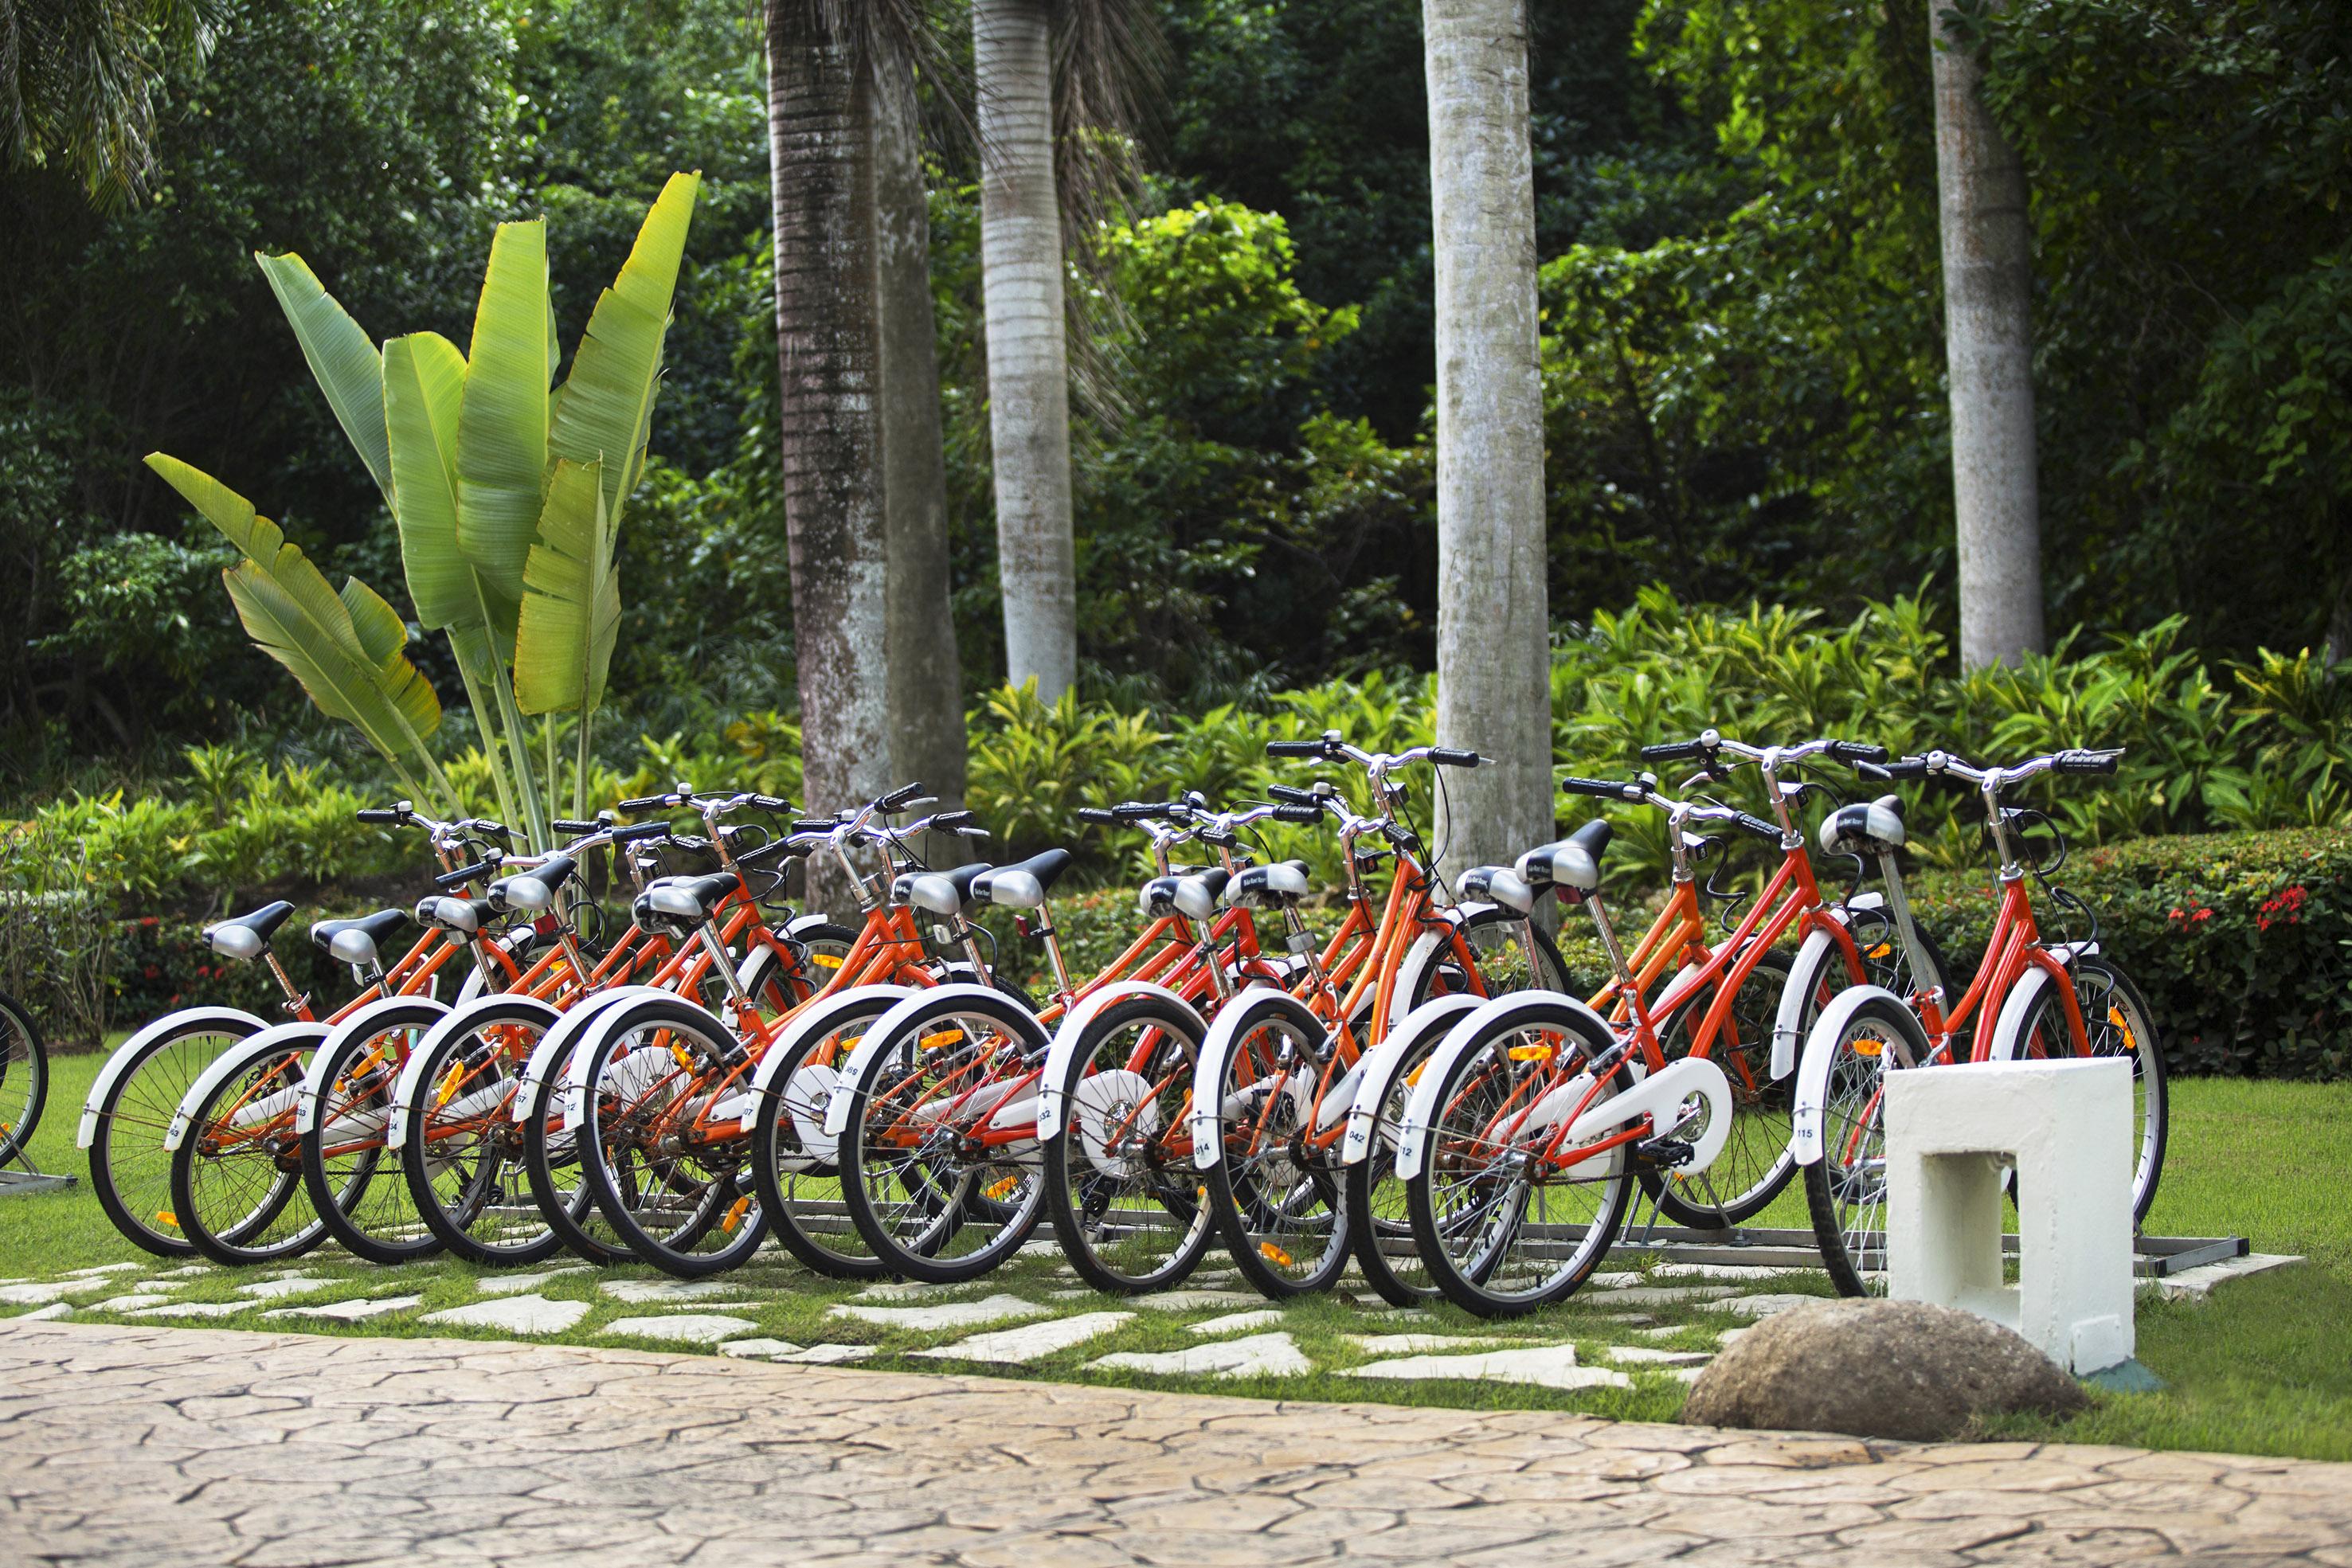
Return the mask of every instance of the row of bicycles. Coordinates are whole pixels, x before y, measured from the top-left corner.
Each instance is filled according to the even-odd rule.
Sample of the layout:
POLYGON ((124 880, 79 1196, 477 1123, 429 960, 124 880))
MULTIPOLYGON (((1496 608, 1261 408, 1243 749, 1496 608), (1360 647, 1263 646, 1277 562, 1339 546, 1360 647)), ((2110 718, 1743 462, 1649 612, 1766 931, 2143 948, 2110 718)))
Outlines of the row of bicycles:
POLYGON ((560 851, 518 853, 500 823, 432 821, 404 803, 361 815, 422 834, 439 871, 416 905, 312 925, 310 940, 352 972, 355 993, 331 1010, 293 986, 271 945, 292 909, 280 902, 207 928, 220 957, 268 967, 286 994, 281 1017, 203 1005, 156 1019, 117 1050, 93 1082, 78 1133, 100 1203, 127 1238, 151 1252, 260 1264, 331 1242, 385 1264, 447 1252, 479 1265, 530 1264, 562 1251, 698 1278, 738 1266, 772 1240, 814 1271, 847 1279, 975 1280, 1047 1232, 1082 1279, 1108 1293, 1171 1289, 1221 1244, 1254 1287, 1276 1300, 1330 1286, 1350 1263, 1392 1303, 1445 1298, 1485 1316, 1522 1314, 1574 1292, 1639 1213, 1713 1232, 1763 1216, 1796 1183, 1832 1279, 1859 1293, 1882 1274, 1886 1201, 1879 1107, 1886 1073, 1928 1064, 2119 1054, 2135 1063, 2135 1215, 2145 1215, 2161 1170, 2166 1124, 2162 1053, 2139 993, 2096 945, 2095 919, 2047 878, 2064 852, 2017 790, 2037 776, 2112 773, 2117 753, 2073 750, 1995 767, 1830 739, 1757 747, 1712 732, 1643 753, 1686 780, 1563 779, 1566 794, 1659 812, 1673 862, 1668 894, 1629 947, 1601 893, 1610 821, 1444 881, 1415 809, 1479 754, 1444 747, 1368 752, 1336 734, 1267 746, 1302 772, 1254 802, 1132 801, 1078 814, 1149 852, 1135 937, 1096 975, 1072 973, 1052 913, 1070 852, 957 864, 940 848, 987 836, 966 811, 936 811, 914 784, 825 818, 766 795, 676 789, 560 828, 560 851), (1902 785, 1964 793, 1981 809, 1997 894, 1980 962, 1964 981, 1913 918, 1904 887, 1902 785), (1342 873, 1335 890, 1264 848, 1272 821, 1333 833, 1342 873), (1572 985, 1552 933, 1580 910, 1609 967, 1597 990, 1572 985), (814 880, 845 888, 855 923, 791 913, 781 894, 814 880), (1008 917, 1045 958, 1034 995, 996 940, 1008 917), (1769 872, 1726 883, 1734 844, 1763 845, 1769 872), (2081 936, 2046 936, 2034 904, 2038 888, 2081 936), (1731 801, 1752 777, 1761 811, 1731 801))

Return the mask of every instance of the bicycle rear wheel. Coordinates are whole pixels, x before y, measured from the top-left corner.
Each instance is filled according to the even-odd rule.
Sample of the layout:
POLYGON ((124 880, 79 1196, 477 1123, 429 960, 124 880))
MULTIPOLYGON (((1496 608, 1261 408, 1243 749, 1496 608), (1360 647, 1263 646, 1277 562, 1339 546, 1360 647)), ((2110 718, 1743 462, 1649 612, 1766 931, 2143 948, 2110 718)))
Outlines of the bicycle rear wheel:
MULTIPOLYGON (((2147 1005, 2133 982, 2117 964, 2100 956, 2078 956, 2071 967, 2091 1058, 2119 1057, 2131 1061, 2133 1076, 2133 1217, 2136 1224, 2144 1219, 2154 1200, 2161 1175, 2168 1132, 2168 1086, 2161 1043, 2147 1005)), ((2020 1060, 2067 1059, 2076 1054, 2061 998, 2054 989, 2045 989, 2024 1021, 2013 1049, 2020 1060)))
POLYGON ((1321 1019, 1294 997, 1245 995, 1227 1007, 1246 1009, 1234 1021, 1233 1043, 1202 1102, 1213 1104, 1221 1155, 1201 1184, 1230 1254, 1243 1276, 1268 1299, 1279 1300, 1330 1287, 1344 1269, 1349 1254, 1349 1231, 1338 1151, 1344 1110, 1334 1122, 1320 1114, 1325 1099, 1337 1092, 1336 1039, 1321 1019))
POLYGON ((450 1010, 440 1002, 413 998, 370 1009, 367 1024, 330 1036, 331 1059, 317 1070, 321 1087, 310 1130, 300 1135, 301 1171, 310 1202, 332 1239, 360 1258, 388 1266, 429 1257, 441 1251, 444 1244, 420 1216, 386 1138, 394 1090, 410 1052, 425 1031, 450 1010))
POLYGON ((162 1145, 167 1126, 198 1075, 225 1051, 265 1027, 259 1019, 229 1009, 204 1009, 161 1019, 131 1037, 100 1071, 104 1087, 85 1108, 90 1122, 89 1165, 92 1188, 110 1222, 135 1246, 162 1258, 184 1258, 196 1253, 175 1211, 172 1193, 172 1153, 162 1145))
MULTIPOLYGON (((1775 1083, 1770 1075, 1772 1040, 1779 1003, 1790 973, 1790 960, 1779 953, 1763 955, 1738 989, 1707 1052, 1729 1081, 1733 1100, 1731 1132, 1714 1163, 1695 1176, 1645 1169, 1640 1181, 1661 1212, 1677 1224, 1699 1229, 1723 1229, 1743 1222, 1765 1209, 1794 1177, 1796 1164, 1791 1147, 1793 1076, 1775 1083)), ((1690 1054, 1694 1035, 1720 992, 1710 987, 1690 998, 1660 1030, 1660 1050, 1670 1061, 1690 1054)), ((1689 1128, 1682 1135, 1696 1137, 1702 1129, 1689 1128)))
POLYGON ((835 1139, 824 1127, 834 1096, 841 1092, 840 1071, 868 1028, 902 996, 895 987, 872 996, 853 988, 815 1006, 827 1009, 824 1023, 810 1021, 806 1037, 773 1047, 791 1053, 786 1061, 762 1061, 761 1072, 774 1071, 772 1091, 760 1098, 752 1137, 751 1166, 761 1208, 780 1243, 805 1266, 832 1278, 875 1280, 887 1271, 851 1218, 844 1194, 835 1139))
POLYGON ((1055 1239, 1082 1280, 1107 1293, 1131 1294, 1171 1288, 1191 1275, 1215 1238, 1213 1223, 1191 1167, 1183 1118, 1201 1044, 1199 1026, 1188 1012, 1150 995, 1112 1004, 1092 1020, 1060 1086, 1065 1108, 1061 1133, 1043 1146, 1043 1181, 1055 1239))
POLYGON ((27 1010, 5 993, 0 993, 0 1166, 18 1157, 26 1146, 43 1114, 48 1090, 48 1068, 45 1044, 27 1010))
POLYGON ((1886 1074, 1918 1065, 1913 1042, 1921 1027, 1906 1005, 1890 996, 1866 998, 1832 1040, 1808 1040, 1807 1048, 1833 1051, 1824 1098, 1822 1157, 1803 1166, 1808 1205, 1816 1240, 1831 1280, 1843 1295, 1883 1294, 1886 1289, 1885 1239, 1887 1199, 1884 1113, 1886 1074))
MULTIPOLYGON (((523 1152, 525 1131, 510 1115, 522 1068, 545 1030, 559 1015, 543 1000, 502 996, 467 1008, 463 1026, 446 1032, 415 1070, 420 1091, 405 1111, 400 1154, 403 1178, 421 1219, 453 1254, 480 1265, 517 1265, 544 1260, 563 1245, 531 1197, 523 1152)), ((586 1206, 575 1185, 574 1206, 586 1206)))
POLYGON ((308 1252, 328 1239, 328 1228, 302 1194, 300 1144, 293 1126, 295 1101, 316 1041, 270 1052, 222 1079, 200 1096, 171 1165, 173 1208, 194 1249, 216 1262, 234 1266, 281 1260, 308 1252))

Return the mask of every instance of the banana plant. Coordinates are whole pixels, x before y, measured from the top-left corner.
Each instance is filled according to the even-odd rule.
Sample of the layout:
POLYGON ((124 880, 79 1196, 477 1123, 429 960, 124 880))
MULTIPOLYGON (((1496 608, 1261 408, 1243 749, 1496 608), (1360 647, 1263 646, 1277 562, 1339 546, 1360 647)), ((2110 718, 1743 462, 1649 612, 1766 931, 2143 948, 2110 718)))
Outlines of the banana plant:
MULTIPOLYGON (((602 702, 622 608, 613 551, 625 505, 642 475, 667 328, 699 175, 674 174, 655 204, 615 283, 600 296, 565 382, 552 386, 561 358, 549 293, 544 220, 503 224, 496 230, 467 350, 430 331, 393 338, 379 349, 296 254, 256 257, 329 404, 393 511, 417 622, 447 636, 483 740, 502 815, 541 847, 550 841, 548 800, 556 785, 551 715, 577 714, 573 814, 586 815, 593 713, 602 702), (547 747, 544 786, 532 757, 525 714, 539 715, 547 747)), ((424 741, 439 724, 438 699, 404 655, 405 628, 382 597, 353 579, 338 600, 311 564, 236 492, 178 460, 155 453, 147 461, 246 553, 228 585, 250 636, 296 674, 322 711, 354 723, 418 795, 447 800, 454 792, 424 741)))

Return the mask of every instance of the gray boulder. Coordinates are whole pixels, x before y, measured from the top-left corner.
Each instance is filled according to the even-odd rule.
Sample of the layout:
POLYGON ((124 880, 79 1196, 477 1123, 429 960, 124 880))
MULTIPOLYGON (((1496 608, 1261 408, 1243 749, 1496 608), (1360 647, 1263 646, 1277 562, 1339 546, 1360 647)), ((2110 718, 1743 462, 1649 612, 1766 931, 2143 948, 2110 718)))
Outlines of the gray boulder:
POLYGON ((2010 1329, 1967 1312, 1913 1301, 1852 1299, 1822 1301, 1774 1315, 1740 1336, 1697 1379, 1681 1418, 1694 1424, 1748 1428, 1815 1430, 1887 1438, 1937 1440, 1959 1436, 1974 1416, 2023 1411, 2066 1416, 2089 1403, 2080 1385, 2037 1348, 2010 1329))

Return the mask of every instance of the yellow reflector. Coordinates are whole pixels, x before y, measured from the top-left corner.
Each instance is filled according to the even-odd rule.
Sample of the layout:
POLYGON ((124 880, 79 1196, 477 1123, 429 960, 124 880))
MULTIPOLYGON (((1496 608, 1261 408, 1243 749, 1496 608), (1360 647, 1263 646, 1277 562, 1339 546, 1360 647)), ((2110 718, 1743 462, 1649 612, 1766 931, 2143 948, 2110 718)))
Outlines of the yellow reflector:
POLYGON ((1557 1047, 1548 1043, 1510 1048, 1508 1054, 1511 1061, 1523 1062, 1531 1061, 1542 1062, 1550 1061, 1556 1053, 1557 1047))
POLYGON ((157 1222, 176 1228, 180 1226, 174 1212, 168 1210, 158 1211, 154 1218, 157 1222))
POLYGON ((955 1028, 922 1037, 919 1041, 919 1050, 930 1051, 959 1042, 964 1039, 963 1031, 955 1028))
POLYGON ((465 1071, 464 1063, 460 1061, 453 1063, 436 1088, 434 1102, 434 1109, 438 1110, 446 1106, 454 1096, 462 1082, 465 1071))
POLYGON ((1007 1176, 985 1189, 986 1196, 992 1199, 1001 1199, 1014 1189, 1018 1185, 1020 1178, 1016 1176, 1007 1176))
POLYGON ((1851 1048, 1856 1055, 1875 1058, 1882 1054, 1885 1042, 1875 1038, 1864 1037, 1851 1041, 1851 1048))
POLYGON ((811 960, 815 967, 825 969, 839 969, 845 962, 844 956, 823 954, 812 954, 811 960))
POLYGON ((730 1209, 721 1222, 721 1228, 730 1233, 738 1228, 752 1202, 751 1198, 747 1196, 739 1198, 730 1209))
POLYGON ((1892 950, 1892 943, 1883 943, 1866 952, 1865 956, 1875 959, 1887 956, 1892 950))
POLYGON ((1295 1260, 1291 1255, 1271 1242, 1261 1242, 1257 1248, 1262 1257, 1282 1267, 1294 1266, 1295 1260))
POLYGON ((1432 1059, 1424 1059, 1423 1062, 1416 1065, 1407 1075, 1404 1081, 1407 1087, 1417 1086, 1419 1081, 1432 1059))
POLYGON ((2109 1023, 2121 1031, 2126 1049, 2136 1053, 2137 1050, 2137 1037, 2119 1007, 2111 1006, 2107 1013, 2109 1023))

